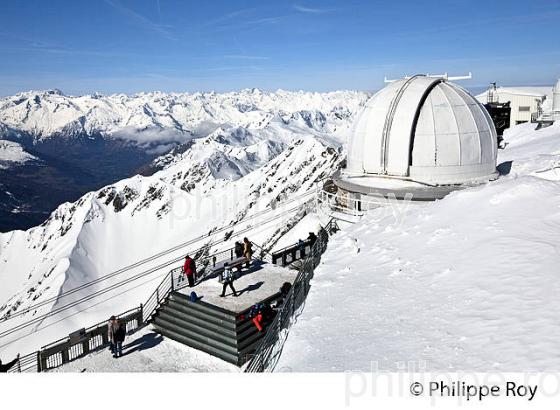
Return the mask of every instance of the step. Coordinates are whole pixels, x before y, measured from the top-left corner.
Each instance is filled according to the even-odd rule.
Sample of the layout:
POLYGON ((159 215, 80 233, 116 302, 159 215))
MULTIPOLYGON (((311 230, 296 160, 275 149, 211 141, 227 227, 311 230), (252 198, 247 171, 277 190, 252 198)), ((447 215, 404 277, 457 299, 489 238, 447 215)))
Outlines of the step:
POLYGON ((216 349, 232 354, 237 354, 237 346, 234 339, 226 341, 217 340, 211 337, 205 336, 184 328, 164 319, 158 318, 158 321, 154 324, 159 327, 166 329, 182 336, 186 339, 191 339, 203 344, 206 344, 216 349))
MULTIPOLYGON (((256 351, 259 347, 263 340, 263 336, 253 341, 245 347, 238 352, 240 358, 241 358, 248 354, 250 354, 256 351)), ((264 335, 265 334, 261 335, 264 336, 264 335)))
POLYGON ((162 312, 158 320, 163 320, 173 324, 181 328, 198 334, 204 337, 212 338, 212 339, 226 343, 231 343, 237 345, 237 337, 235 332, 228 333, 224 333, 223 329, 216 330, 212 328, 186 321, 179 317, 168 312, 162 312))
POLYGON ((166 337, 168 337, 176 341, 188 346, 204 352, 221 359, 227 362, 231 363, 235 365, 239 365, 239 359, 237 354, 231 354, 215 348, 199 341, 184 337, 182 335, 172 331, 165 328, 162 328, 154 324, 154 328, 155 328, 157 332, 166 337))
POLYGON ((175 312, 179 315, 187 315, 193 318, 193 320, 200 320, 205 321, 214 325, 219 326, 225 329, 235 331, 236 327, 235 323, 231 321, 223 320, 199 310, 194 309, 187 305, 170 300, 168 304, 164 309, 166 311, 175 312))
POLYGON ((170 299, 184 305, 213 316, 217 318, 235 323, 237 316, 236 314, 220 307, 212 305, 200 300, 196 302, 190 301, 189 297, 177 292, 175 292, 170 295, 170 299))
POLYGON ((242 339, 238 340, 237 345, 239 353, 244 351, 250 346, 256 342, 263 338, 266 332, 266 328, 261 332, 257 332, 259 331, 255 328, 253 332, 249 334, 248 334, 242 339))

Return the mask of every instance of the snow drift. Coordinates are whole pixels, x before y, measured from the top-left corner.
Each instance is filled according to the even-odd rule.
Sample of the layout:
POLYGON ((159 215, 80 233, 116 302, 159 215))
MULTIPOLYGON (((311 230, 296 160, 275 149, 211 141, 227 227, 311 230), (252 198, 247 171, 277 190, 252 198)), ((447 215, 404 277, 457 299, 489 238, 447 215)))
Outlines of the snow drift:
POLYGON ((370 371, 375 361, 381 370, 397 371, 399 362, 425 362, 427 371, 558 371, 560 367, 557 346, 560 330, 556 312, 560 309, 560 182, 560 124, 534 132, 534 124, 524 124, 510 130, 505 137, 509 144, 498 156, 506 175, 486 185, 453 193, 441 201, 410 206, 405 214, 389 215, 381 209, 373 212, 356 225, 338 234, 332 239, 313 280, 305 309, 292 329, 277 369, 285 371, 370 371))

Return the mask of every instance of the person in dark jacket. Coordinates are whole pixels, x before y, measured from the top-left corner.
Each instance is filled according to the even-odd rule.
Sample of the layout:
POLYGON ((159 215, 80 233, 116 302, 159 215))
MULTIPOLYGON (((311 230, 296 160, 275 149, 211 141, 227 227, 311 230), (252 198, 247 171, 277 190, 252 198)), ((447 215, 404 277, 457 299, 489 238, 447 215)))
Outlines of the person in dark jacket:
POLYGON ((283 298, 286 297, 290 290, 292 286, 293 285, 289 282, 284 282, 282 286, 280 287, 280 291, 281 295, 283 298))
POLYGON ((313 232, 310 232, 308 237, 307 240, 310 244, 312 247, 314 243, 315 243, 317 239, 317 235, 313 232))
POLYGON ((238 241, 236 241, 235 244, 234 253, 235 251, 236 258, 239 258, 243 256, 244 251, 244 247, 242 243, 238 241))
POLYGON ((116 347, 115 352, 113 356, 114 358, 121 357, 122 355, 122 348, 126 335, 126 328, 125 324, 122 322, 119 324, 114 336, 115 337, 116 347))
MULTIPOLYGON (((242 242, 236 241, 235 243, 234 250, 236 258, 240 258, 244 256, 244 246, 242 242)), ((237 268, 237 272, 240 272, 242 269, 242 265, 238 265, 237 268)))
POLYGON ((0 373, 6 373, 19 361, 20 357, 19 353, 16 358, 10 362, 4 365, 0 359, 0 373))
POLYGON ((186 275, 188 281, 189 287, 193 287, 194 285, 195 280, 196 268, 195 262, 188 254, 185 259, 185 262, 183 268, 183 274, 186 275))
POLYGON ((110 344, 110 350, 113 355, 115 354, 116 344, 115 337, 115 333, 118 328, 118 322, 115 316, 114 315, 109 318, 108 325, 107 324, 108 330, 108 340, 110 344))

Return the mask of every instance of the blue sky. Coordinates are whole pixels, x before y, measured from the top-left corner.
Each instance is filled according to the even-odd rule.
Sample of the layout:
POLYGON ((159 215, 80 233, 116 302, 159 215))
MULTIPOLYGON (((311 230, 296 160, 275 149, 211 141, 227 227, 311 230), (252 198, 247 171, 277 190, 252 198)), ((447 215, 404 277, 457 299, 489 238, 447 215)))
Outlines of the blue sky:
POLYGON ((153 91, 225 91, 256 87, 268 90, 280 88, 323 91, 339 89, 375 90, 382 86, 384 76, 397 77, 420 72, 462 74, 472 71, 474 79, 463 84, 471 88, 482 87, 493 81, 506 85, 533 85, 552 84, 560 74, 560 43, 559 38, 560 0, 500 1, 491 0, 405 1, 268 1, 82 0, 7 0, 0 2, 0 95, 9 95, 23 90, 58 88, 69 94, 153 91))

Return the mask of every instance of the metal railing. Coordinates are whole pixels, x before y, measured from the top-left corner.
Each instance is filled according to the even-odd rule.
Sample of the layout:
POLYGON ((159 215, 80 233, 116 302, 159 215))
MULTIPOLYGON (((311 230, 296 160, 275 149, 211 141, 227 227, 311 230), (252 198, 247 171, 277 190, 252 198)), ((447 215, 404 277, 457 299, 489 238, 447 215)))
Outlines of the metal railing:
POLYGON ((281 266, 287 266, 291 264, 296 261, 303 259, 310 253, 314 244, 314 241, 308 239, 288 246, 276 251, 272 255, 272 263, 281 266))
MULTIPOLYGON (((55 368, 76 359, 83 357, 92 352, 107 346, 108 342, 107 322, 101 322, 91 327, 81 330, 43 347, 38 351, 22 356, 10 370, 10 372, 40 372, 55 368)), ((127 333, 135 331, 148 323, 161 304, 175 288, 174 277, 183 268, 179 267, 171 270, 163 278, 161 282, 145 303, 136 308, 118 315, 121 320, 125 320, 127 333)), ((190 254, 196 254, 195 258, 200 266, 200 272, 197 276, 199 281, 212 271, 208 267, 235 257, 233 249, 228 249, 213 255, 204 257, 204 253, 212 246, 223 242, 230 238, 226 238, 210 243, 190 254)), ((260 246, 254 243, 253 244, 260 252, 262 259, 272 259, 270 253, 260 246)), ((284 203, 290 203, 304 196, 308 196, 316 190, 311 190, 284 203)), ((171 249, 175 250, 181 246, 201 240, 204 236, 171 249)), ((224 231, 225 227, 209 233, 207 237, 212 236, 219 232, 224 231)), ((253 227, 249 226, 236 234, 244 233, 253 227)), ((166 263, 165 266, 180 260, 175 259, 166 263)), ((321 241, 317 241, 312 250, 311 254, 317 245, 321 241)), ((163 252, 153 257, 158 257, 167 252, 163 252)), ((131 266, 137 266, 145 261, 131 266)), ((238 225, 235 223, 227 227, 238 225)), ((269 220, 277 219, 277 216, 269 220)))
POLYGON ((319 190, 316 197, 317 205, 318 206, 322 205, 331 211, 355 217, 360 217, 364 215, 369 211, 379 208, 381 204, 373 200, 369 200, 352 198, 347 195, 335 194, 327 192, 324 190, 319 190))
POLYGON ((14 366, 8 370, 8 373, 35 372, 41 371, 38 367, 39 359, 38 355, 40 352, 34 352, 25 356, 21 356, 14 366))
POLYGON ((272 258, 272 254, 267 250, 261 246, 252 241, 251 242, 251 243, 255 249, 253 251, 254 254, 258 253, 256 251, 259 253, 258 258, 259 259, 266 262, 273 263, 272 258))
MULTIPOLYGON (((76 332, 63 339, 59 340, 41 348, 38 355, 39 363, 39 371, 46 371, 60 366, 82 357, 107 346, 109 342, 108 333, 108 323, 104 321, 81 331, 76 332)), ((117 319, 125 323, 127 335, 142 327, 142 305, 138 308, 132 309, 117 316, 117 319)))
POLYGON ((310 288, 310 281, 313 277, 314 271, 320 262, 321 256, 327 248, 329 234, 335 232, 339 229, 334 219, 331 219, 327 225, 319 231, 318 237, 311 249, 310 253, 304 260, 300 268, 297 276, 289 291, 284 298, 283 302, 274 319, 268 326, 266 333, 256 351, 250 357, 244 371, 249 373, 256 372, 272 371, 279 359, 288 336, 288 332, 291 325, 297 317, 303 308, 305 300, 310 288))

